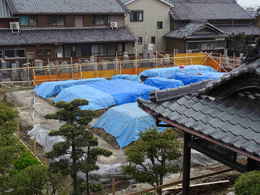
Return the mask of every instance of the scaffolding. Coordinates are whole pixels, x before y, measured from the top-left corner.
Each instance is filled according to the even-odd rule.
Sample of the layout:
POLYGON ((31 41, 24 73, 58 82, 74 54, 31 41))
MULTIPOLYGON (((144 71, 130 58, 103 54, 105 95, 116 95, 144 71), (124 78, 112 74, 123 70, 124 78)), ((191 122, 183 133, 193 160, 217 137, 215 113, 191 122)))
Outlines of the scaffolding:
POLYGON ((75 79, 98 78, 96 77, 110 78, 114 75, 119 74, 138 74, 143 71, 149 69, 153 68, 157 68, 179 66, 191 65, 193 64, 210 66, 219 71, 229 71, 236 67, 240 65, 240 60, 221 56, 216 56, 210 55, 206 53, 186 53, 182 54, 177 54, 173 56, 167 55, 169 54, 158 56, 157 54, 154 58, 144 59, 137 58, 132 60, 116 59, 112 60, 107 59, 103 61, 96 62, 92 62, 69 64, 63 64, 57 65, 53 64, 49 64, 45 66, 36 66, 28 63, 19 68, 10 68, 0 69, 0 84, 24 84, 35 85, 39 84, 43 82, 64 80, 75 79))

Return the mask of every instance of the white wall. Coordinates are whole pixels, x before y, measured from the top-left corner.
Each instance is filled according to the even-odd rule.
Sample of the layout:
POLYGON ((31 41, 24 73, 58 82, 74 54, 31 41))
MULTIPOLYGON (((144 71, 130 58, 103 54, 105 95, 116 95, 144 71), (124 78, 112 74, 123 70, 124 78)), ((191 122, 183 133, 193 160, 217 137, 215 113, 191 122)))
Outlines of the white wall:
POLYGON ((141 37, 143 37, 143 44, 141 45, 136 44, 136 48, 138 53, 142 53, 143 52, 143 48, 145 43, 147 44, 151 42, 151 38, 152 36, 156 37, 156 44, 155 46, 156 50, 160 51, 164 51, 165 49, 165 42, 163 38, 164 35, 170 31, 170 15, 169 17, 170 6, 161 2, 160 0, 136 0, 132 3, 127 5, 128 10, 143 10, 144 12, 144 21, 142 22, 130 22, 130 16, 131 15, 127 14, 126 21, 126 25, 129 29, 136 37, 136 38, 141 37), (162 21, 163 23, 163 29, 157 29, 157 21, 162 21))

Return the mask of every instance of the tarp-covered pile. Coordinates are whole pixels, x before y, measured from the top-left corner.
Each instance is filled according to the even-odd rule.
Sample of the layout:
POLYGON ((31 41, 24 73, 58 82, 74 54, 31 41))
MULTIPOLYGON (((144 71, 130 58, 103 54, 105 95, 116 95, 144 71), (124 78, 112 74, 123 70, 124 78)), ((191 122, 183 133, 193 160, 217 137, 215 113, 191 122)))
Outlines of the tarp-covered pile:
POLYGON ((144 84, 159 88, 161 90, 165 89, 176 88, 180 87, 184 85, 182 81, 173 79, 169 79, 157 77, 152 77, 154 78, 147 78, 144 82, 144 84))
POLYGON ((110 107, 114 105, 119 105, 129 103, 136 102, 138 98, 148 99, 151 92, 159 89, 154 87, 133 81, 126 80, 122 79, 115 79, 113 80, 102 80, 94 82, 88 82, 87 84, 74 86, 64 89, 53 99, 54 102, 58 102, 63 101, 68 102, 72 101, 76 99, 84 99, 89 101, 89 105, 81 107, 82 109, 89 110, 96 110, 105 109, 110 107))
POLYGON ((173 79, 175 78, 176 73, 181 72, 192 73, 211 72, 217 72, 215 69, 209 66, 199 65, 190 65, 186 66, 179 66, 167 68, 158 68, 146 70, 141 73, 140 72, 140 77, 148 78, 153 77, 160 77, 164 78, 173 79))
POLYGON ((59 102, 61 101, 70 102, 76 99, 83 99, 88 101, 89 102, 87 106, 82 106, 81 109, 86 110, 98 110, 105 109, 112 106, 116 104, 114 97, 107 93, 105 93, 92 87, 85 85, 77 85, 79 86, 70 87, 62 90, 58 95, 58 96, 53 99, 54 102, 59 102))
POLYGON ((114 80, 107 80, 93 83, 89 83, 88 86, 90 86, 105 93, 110 94, 114 99, 117 105, 134 102, 139 98, 148 99, 151 92, 159 89, 141 83, 139 83, 132 81, 120 79, 116 79, 114 80))
POLYGON ((175 79, 182 81, 185 84, 183 85, 188 85, 194 83, 200 82, 206 80, 217 80, 221 78, 224 74, 225 73, 215 72, 210 72, 192 73, 183 72, 179 72, 175 74, 175 79))
POLYGON ((117 75, 115 75, 111 78, 114 79, 125 79, 126 80, 135 81, 139 82, 139 76, 137 75, 121 74, 117 75))
POLYGON ((60 93, 62 89, 68 88, 73 86, 86 84, 98 81, 103 81, 106 79, 102 78, 93 78, 95 79, 91 79, 73 80, 60 81, 50 82, 46 82, 36 86, 34 90, 37 95, 43 98, 48 98, 53 97, 60 93))
MULTIPOLYGON (((138 107, 137 103, 129 103, 131 104, 126 104, 118 106, 111 108, 98 119, 93 125, 93 127, 98 128, 104 129, 108 133, 115 137, 120 147, 125 147, 132 142, 137 140, 139 136, 139 133, 148 129, 156 126, 155 120, 148 114, 138 107)), ((159 129, 162 130, 162 128, 159 129)))

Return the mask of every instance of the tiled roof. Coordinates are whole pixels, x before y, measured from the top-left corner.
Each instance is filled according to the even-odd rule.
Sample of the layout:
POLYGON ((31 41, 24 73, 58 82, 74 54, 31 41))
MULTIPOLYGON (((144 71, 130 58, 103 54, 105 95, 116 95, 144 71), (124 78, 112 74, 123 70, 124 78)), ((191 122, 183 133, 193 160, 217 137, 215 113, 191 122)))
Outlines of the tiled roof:
POLYGON ((108 28, 106 29, 56 29, 28 30, 24 30, 19 33, 13 33, 9 30, 0 30, 0 45, 6 45, 4 46, 15 45, 23 45, 46 44, 61 44, 80 43, 84 43, 119 42, 134 42, 135 38, 127 29, 123 28, 117 30, 113 30, 108 28))
POLYGON ((9 9, 7 5, 5 0, 0 0, 0 18, 6 18, 11 17, 11 14, 9 9))
POLYGON ((213 19, 211 20, 218 19, 252 19, 253 17, 248 14, 248 12, 238 5, 235 0, 176 0, 175 4, 174 2, 174 7, 171 13, 171 14, 175 19, 184 20, 199 20, 204 19, 208 20, 213 19))
POLYGON ((111 14, 116 13, 124 13, 124 11, 122 7, 117 0, 11 0, 14 7, 14 10, 15 14, 27 14, 29 13, 34 14, 32 13, 39 14, 57 14, 55 13, 64 14, 74 14, 78 13, 79 14, 102 13, 107 13, 111 14))
POLYGON ((226 26, 216 26, 223 31, 228 34, 241 34, 243 33, 247 35, 259 35, 260 33, 260 28, 254 25, 244 25, 238 26, 240 25, 232 26, 228 26, 224 25, 226 26))
MULTIPOLYGON (((169 5, 174 6, 174 1, 176 0, 159 0, 169 5)), ((126 5, 131 2, 134 2, 136 0, 119 0, 125 5, 126 5)))
POLYGON ((243 152, 260 159, 260 74, 260 60, 257 61, 248 66, 244 65, 228 74, 225 77, 218 81, 211 81, 186 87, 169 91, 156 92, 153 96, 153 101, 149 101, 139 100, 140 107, 152 114, 155 117, 159 117, 167 120, 173 123, 189 129, 197 134, 202 135, 243 152), (226 94, 222 93, 222 90, 226 91, 226 94), (189 87, 191 91, 189 93, 189 87))
MULTIPOLYGON (((224 35, 224 32, 216 27, 208 23, 200 22, 191 22, 182 28, 178 29, 177 29, 166 34, 165 37, 170 38, 187 38, 192 36, 195 32, 200 30, 200 29, 208 27, 209 28, 216 32, 216 34, 214 35, 201 35, 204 37, 217 36, 224 35)), ((194 38, 198 38, 197 34, 194 38)))

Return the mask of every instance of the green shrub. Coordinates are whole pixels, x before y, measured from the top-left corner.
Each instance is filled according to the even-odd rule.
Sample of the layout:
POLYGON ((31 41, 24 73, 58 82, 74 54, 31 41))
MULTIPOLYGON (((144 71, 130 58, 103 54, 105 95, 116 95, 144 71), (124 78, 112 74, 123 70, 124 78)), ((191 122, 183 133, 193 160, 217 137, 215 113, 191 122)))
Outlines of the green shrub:
POLYGON ((259 195, 260 193, 260 171, 251 171, 253 172, 246 173, 240 176, 236 182, 235 183, 235 189, 236 195, 259 195))
POLYGON ((32 154, 28 152, 24 152, 17 161, 16 161, 14 165, 17 171, 23 170, 24 169, 28 167, 33 165, 37 165, 41 163, 36 159, 36 158, 32 156, 32 154))

